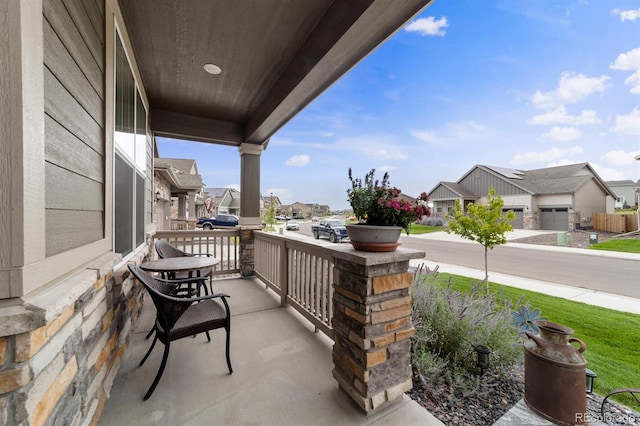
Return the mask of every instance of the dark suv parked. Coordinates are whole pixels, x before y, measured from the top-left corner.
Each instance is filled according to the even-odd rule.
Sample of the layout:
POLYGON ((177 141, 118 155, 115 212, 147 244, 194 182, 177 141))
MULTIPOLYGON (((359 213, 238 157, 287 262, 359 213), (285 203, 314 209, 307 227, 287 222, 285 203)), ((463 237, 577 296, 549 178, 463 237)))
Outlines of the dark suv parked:
POLYGON ((219 214, 212 218, 204 217, 198 218, 198 222, 195 225, 204 229, 213 229, 214 227, 233 226, 237 226, 239 222, 238 217, 234 215, 224 214, 219 214))

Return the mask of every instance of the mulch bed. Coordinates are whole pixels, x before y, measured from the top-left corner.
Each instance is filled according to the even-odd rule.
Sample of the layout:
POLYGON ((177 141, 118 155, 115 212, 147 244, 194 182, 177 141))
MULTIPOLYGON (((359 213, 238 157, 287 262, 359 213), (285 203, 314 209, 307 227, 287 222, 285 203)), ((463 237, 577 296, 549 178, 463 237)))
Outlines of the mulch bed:
POLYGON ((515 367, 509 377, 502 381, 496 375, 489 372, 480 377, 479 385, 477 391, 474 395, 464 396, 458 391, 448 387, 443 383, 439 383, 437 395, 424 389, 419 378, 413 377, 414 386, 407 394, 442 422, 446 425, 490 425, 494 423, 524 396, 524 371, 515 367))
MULTIPOLYGON (((466 426, 491 425, 499 419, 524 396, 524 372, 522 366, 516 366, 506 379, 501 380, 498 376, 489 372, 480 377, 478 389, 473 395, 463 396, 461 392, 447 387, 441 382, 436 395, 424 389, 421 385, 420 379, 414 375, 413 381, 414 387, 406 394, 417 402, 447 426, 466 426)), ((640 426, 640 413, 629 408, 615 403, 609 399, 606 403, 605 410, 605 418, 602 419, 601 409, 603 397, 596 394, 587 394, 587 419, 617 426, 640 426)))

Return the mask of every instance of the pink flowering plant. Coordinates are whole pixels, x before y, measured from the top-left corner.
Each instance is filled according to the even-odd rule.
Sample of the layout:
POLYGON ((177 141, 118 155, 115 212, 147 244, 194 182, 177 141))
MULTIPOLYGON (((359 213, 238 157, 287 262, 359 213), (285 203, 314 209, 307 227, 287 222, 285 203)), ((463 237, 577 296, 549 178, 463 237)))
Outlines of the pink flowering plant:
POLYGON ((424 216, 430 216, 430 210, 427 204, 428 197, 425 191, 412 203, 400 197, 401 189, 389 186, 389 174, 385 173, 381 182, 375 178, 375 168, 366 174, 364 181, 358 178, 354 178, 350 167, 348 174, 352 186, 347 191, 349 201, 356 217, 360 223, 381 226, 400 226, 409 234, 410 225, 424 216))

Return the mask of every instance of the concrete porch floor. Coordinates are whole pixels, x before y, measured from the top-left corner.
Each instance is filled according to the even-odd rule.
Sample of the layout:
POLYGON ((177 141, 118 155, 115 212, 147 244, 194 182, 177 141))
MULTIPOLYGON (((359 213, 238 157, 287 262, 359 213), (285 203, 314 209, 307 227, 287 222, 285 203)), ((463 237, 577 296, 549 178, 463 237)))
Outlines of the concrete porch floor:
POLYGON ((214 330, 211 334, 212 341, 208 344, 205 335, 173 341, 164 375, 149 401, 143 401, 143 396, 153 380, 162 357, 163 345, 158 342, 152 354, 143 366, 137 367, 152 341, 144 339, 155 318, 155 308, 148 297, 133 333, 100 420, 100 425, 353 425, 443 425, 440 421, 408 397, 367 416, 341 391, 332 376, 332 341, 321 332, 315 333, 313 326, 291 308, 281 308, 278 297, 257 279, 237 279, 214 280, 215 292, 230 294, 231 326, 231 360, 234 372, 230 376, 226 366, 224 351, 224 330, 214 330))

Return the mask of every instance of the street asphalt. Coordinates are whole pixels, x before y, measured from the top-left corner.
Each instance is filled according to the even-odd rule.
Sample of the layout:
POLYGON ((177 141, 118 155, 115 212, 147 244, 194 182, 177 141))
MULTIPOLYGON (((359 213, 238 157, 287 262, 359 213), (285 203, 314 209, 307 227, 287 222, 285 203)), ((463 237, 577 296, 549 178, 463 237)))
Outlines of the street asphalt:
MULTIPOLYGON (((489 271, 489 281, 509 286, 538 292, 581 302, 588 304, 636 314, 640 314, 640 299, 617 295, 609 293, 553 283, 497 273, 489 271)), ((615 257, 637 260, 640 269, 640 254, 614 252, 608 251, 587 252, 584 249, 515 243, 508 241, 535 235, 549 233, 557 233, 555 231, 515 230, 507 233, 507 245, 516 247, 521 246, 529 249, 559 251, 564 252, 571 251, 582 254, 615 257)), ((482 280, 485 274, 484 270, 475 269, 454 265, 431 262, 425 259, 411 260, 411 266, 417 266, 423 264, 431 269, 438 267, 440 271, 482 280)), ((478 244, 462 238, 456 235, 443 232, 430 233, 410 236, 410 238, 417 238, 478 244)))

